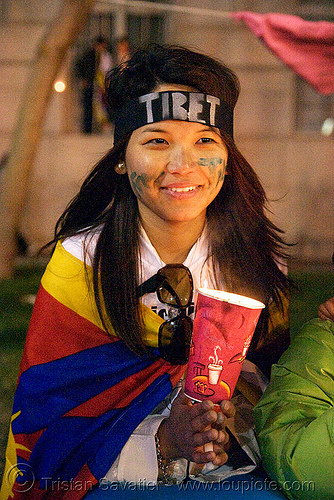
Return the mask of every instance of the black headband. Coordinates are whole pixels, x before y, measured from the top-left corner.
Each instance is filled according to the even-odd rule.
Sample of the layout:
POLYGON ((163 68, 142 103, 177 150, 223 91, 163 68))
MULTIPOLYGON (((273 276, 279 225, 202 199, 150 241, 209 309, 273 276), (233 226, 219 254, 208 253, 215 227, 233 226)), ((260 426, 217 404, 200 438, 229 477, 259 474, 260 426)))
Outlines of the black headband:
POLYGON ((145 125, 155 122, 167 120, 180 120, 192 122, 197 122, 221 129, 233 138, 233 111, 229 105, 225 102, 216 97, 206 94, 196 92, 174 91, 165 91, 146 94, 130 101, 129 103, 115 112, 114 121, 115 128, 114 133, 114 142, 115 144, 127 134, 145 125))

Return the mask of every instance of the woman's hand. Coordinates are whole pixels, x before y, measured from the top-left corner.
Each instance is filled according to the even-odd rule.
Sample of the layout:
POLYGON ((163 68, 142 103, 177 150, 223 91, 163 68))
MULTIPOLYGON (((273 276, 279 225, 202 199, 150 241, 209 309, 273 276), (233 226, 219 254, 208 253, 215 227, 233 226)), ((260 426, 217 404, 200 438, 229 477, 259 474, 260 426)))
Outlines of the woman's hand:
POLYGON ((332 297, 324 303, 319 306, 318 311, 318 315, 320 319, 325 320, 329 320, 334 321, 334 297, 332 297))
POLYGON ((158 432, 162 456, 166 459, 170 458, 173 459, 184 458, 199 464, 210 462, 218 466, 223 465, 227 460, 227 455, 225 451, 224 446, 228 443, 229 437, 226 429, 227 419, 233 417, 235 413, 235 406, 229 401, 223 401, 220 406, 208 400, 194 404, 181 392, 174 401, 169 418, 165 419, 160 426, 158 432), (213 451, 204 452, 204 444, 213 442, 213 451))

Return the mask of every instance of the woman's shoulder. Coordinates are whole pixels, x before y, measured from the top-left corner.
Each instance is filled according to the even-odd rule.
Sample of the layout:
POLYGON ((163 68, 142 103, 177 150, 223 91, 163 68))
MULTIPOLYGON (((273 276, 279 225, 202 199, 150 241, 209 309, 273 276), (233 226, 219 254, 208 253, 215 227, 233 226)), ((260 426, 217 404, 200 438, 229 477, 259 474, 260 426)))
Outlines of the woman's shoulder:
POLYGON ((85 231, 64 239, 61 243, 62 247, 69 253, 73 256, 82 261, 85 261, 88 265, 92 265, 95 250, 98 238, 101 232, 101 228, 95 228, 97 229, 85 231))

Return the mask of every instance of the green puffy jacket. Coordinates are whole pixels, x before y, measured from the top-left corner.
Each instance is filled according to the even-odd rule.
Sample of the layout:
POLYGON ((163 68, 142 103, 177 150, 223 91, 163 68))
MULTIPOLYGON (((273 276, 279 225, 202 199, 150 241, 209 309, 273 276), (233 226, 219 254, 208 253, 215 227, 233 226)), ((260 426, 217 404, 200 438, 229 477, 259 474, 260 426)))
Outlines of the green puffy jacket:
POLYGON ((277 364, 273 366, 271 380, 268 388, 255 409, 255 423, 263 459, 263 464, 270 477, 278 482, 288 498, 314 500, 334 500, 334 322, 314 319, 304 325, 299 335, 295 337, 290 346, 282 356, 277 364))

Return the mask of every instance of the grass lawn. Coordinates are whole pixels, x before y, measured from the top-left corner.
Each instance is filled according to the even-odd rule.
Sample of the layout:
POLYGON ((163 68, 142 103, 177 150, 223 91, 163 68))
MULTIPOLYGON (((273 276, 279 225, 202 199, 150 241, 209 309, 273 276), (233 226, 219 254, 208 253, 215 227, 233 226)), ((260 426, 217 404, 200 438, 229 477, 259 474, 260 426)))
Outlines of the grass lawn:
MULTIPOLYGON (((43 265, 26 265, 19 265, 12 280, 0 281, 0 478, 2 477, 4 462, 4 455, 15 387, 19 365, 28 324, 32 309, 31 298, 37 291, 40 279, 44 269, 43 265)), ((306 321, 316 316, 318 305, 334 295, 334 273, 329 269, 313 266, 294 270, 289 273, 300 289, 293 294, 291 306, 291 334, 294 335, 306 321)))
POLYGON ((297 333, 305 322, 317 316, 317 310, 319 305, 327 300, 334 295, 334 272, 331 268, 315 267, 311 266, 309 269, 305 268, 301 270, 290 271, 290 276, 298 286, 298 291, 294 292, 291 303, 291 336, 297 333))

